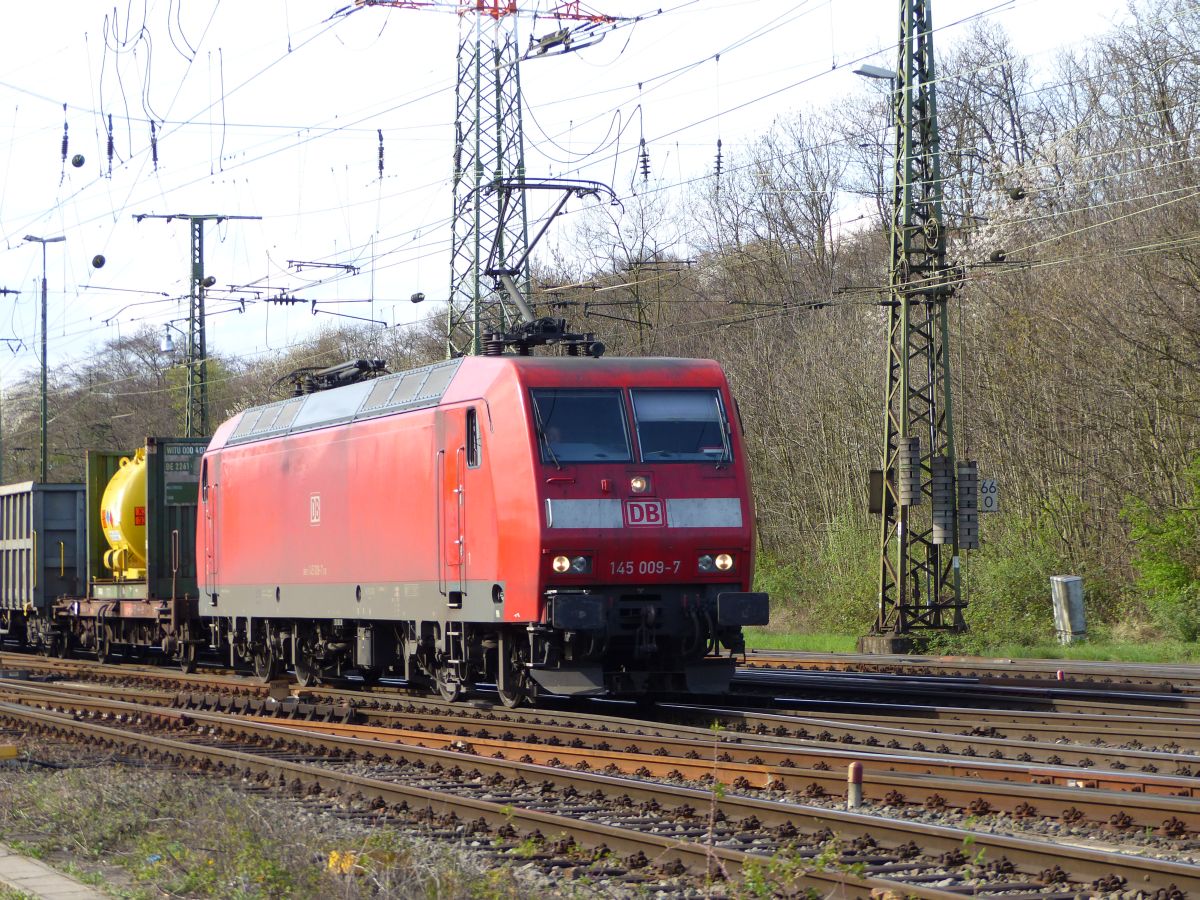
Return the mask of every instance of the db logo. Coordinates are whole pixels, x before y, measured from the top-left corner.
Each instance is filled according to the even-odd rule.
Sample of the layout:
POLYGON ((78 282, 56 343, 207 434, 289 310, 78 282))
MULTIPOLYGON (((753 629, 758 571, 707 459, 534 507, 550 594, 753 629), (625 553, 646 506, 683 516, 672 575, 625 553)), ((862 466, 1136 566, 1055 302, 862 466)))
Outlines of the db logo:
POLYGON ((310 496, 310 524, 319 526, 321 518, 321 498, 319 493, 315 493, 310 496))
POLYGON ((626 500, 624 504, 624 517, 626 526, 649 526, 662 527, 665 523, 665 517, 663 500, 626 500))

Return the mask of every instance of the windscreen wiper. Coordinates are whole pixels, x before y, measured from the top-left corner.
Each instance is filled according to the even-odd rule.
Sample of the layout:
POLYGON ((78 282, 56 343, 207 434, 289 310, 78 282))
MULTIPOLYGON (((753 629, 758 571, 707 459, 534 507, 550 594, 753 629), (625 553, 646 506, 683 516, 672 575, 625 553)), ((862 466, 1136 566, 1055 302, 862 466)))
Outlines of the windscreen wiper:
POLYGON ((536 427, 540 443, 545 446, 546 450, 557 470, 561 471, 562 467, 554 451, 550 441, 546 434, 542 414, 536 398, 533 401, 533 407, 536 427))

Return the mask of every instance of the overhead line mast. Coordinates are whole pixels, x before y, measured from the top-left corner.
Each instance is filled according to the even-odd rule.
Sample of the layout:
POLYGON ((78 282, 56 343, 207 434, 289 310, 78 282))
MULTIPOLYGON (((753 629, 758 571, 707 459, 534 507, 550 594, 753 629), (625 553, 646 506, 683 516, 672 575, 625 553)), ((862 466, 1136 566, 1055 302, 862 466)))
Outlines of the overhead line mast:
POLYGON ((957 465, 953 426, 947 305, 961 276, 946 261, 946 233, 943 209, 930 0, 900 0, 899 54, 893 99, 895 130, 887 362, 882 467, 875 480, 874 506, 882 516, 878 615, 870 633, 860 640, 860 649, 875 652, 903 652, 912 648, 914 636, 935 631, 965 631, 961 587, 960 548, 977 546, 974 467, 957 465))
POLYGON ((576 24, 531 41, 526 53, 518 45, 517 23, 520 12, 514 0, 475 0, 455 5, 421 0, 355 0, 355 7, 377 6, 405 9, 456 9, 460 15, 457 67, 450 293, 447 323, 447 355, 451 357, 482 353, 487 335, 509 333, 524 316, 513 302, 513 286, 524 297, 530 292, 528 215, 524 190, 518 188, 526 182, 519 67, 522 58, 563 53, 596 43, 603 35, 598 29, 622 20, 584 10, 578 0, 562 3, 542 16, 576 24), (496 279, 485 281, 485 267, 514 260, 521 264, 507 289, 496 279), (467 27, 468 15, 474 13, 473 28, 467 27))
POLYGON ((133 217, 138 223, 145 219, 187 219, 190 227, 189 327, 187 349, 187 377, 185 407, 185 431, 187 437, 205 437, 209 436, 207 357, 205 315, 205 292, 216 281, 204 275, 204 224, 209 221, 240 220, 260 220, 261 216, 210 214, 137 214, 133 217))

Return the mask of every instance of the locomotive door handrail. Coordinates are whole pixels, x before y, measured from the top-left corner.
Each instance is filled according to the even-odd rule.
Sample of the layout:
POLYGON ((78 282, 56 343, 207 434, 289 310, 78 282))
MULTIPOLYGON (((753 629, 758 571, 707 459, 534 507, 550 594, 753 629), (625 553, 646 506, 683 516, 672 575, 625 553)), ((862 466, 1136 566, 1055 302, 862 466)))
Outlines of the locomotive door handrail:
POLYGON ((466 588, 466 553, 465 549, 466 531, 466 505, 465 501, 466 473, 466 446, 460 446, 456 452, 456 487, 455 491, 456 499, 456 535, 455 544, 457 551, 458 587, 460 596, 459 605, 466 588))
POLYGON ((217 503, 219 485, 213 481, 207 486, 206 495, 203 499, 205 539, 204 580, 205 588, 210 598, 218 593, 217 587, 215 583, 218 571, 217 554, 217 549, 214 543, 217 532, 214 522, 214 508, 217 503))
POLYGON ((436 536, 435 540, 438 589, 441 594, 446 595, 446 586, 443 543, 445 539, 444 518, 444 486, 445 450, 439 449, 436 454, 435 467, 435 522, 436 536))

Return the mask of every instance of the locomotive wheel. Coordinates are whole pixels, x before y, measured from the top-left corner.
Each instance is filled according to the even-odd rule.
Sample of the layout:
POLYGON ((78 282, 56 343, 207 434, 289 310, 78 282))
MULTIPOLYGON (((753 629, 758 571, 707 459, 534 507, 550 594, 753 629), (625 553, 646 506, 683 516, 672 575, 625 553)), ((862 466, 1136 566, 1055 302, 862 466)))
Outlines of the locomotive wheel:
POLYGON ((111 644, 106 635, 97 633, 95 652, 97 661, 102 664, 108 662, 111 656, 111 644))
POLYGON ((523 657, 516 650, 517 642, 507 635, 501 635, 498 644, 498 665, 505 667, 507 687, 502 687, 497 682, 497 692, 503 705, 508 708, 515 708, 534 698, 536 687, 525 666, 523 657))
POLYGON ((530 699, 531 692, 528 686, 522 683, 517 688, 505 690, 497 687, 497 691, 502 704, 507 708, 515 708, 523 704, 530 699))
POLYGON ((309 654, 302 651, 297 654, 294 665, 296 680, 300 687, 313 687, 321 682, 320 668, 309 654))
POLYGON ((280 661, 273 647, 264 643, 256 648, 253 655, 253 663, 255 675, 264 683, 269 682, 278 676, 280 669, 280 661))
POLYGON ((451 678, 451 674, 448 666, 439 666, 436 671, 435 681, 438 692, 442 699, 448 702, 454 702, 459 699, 461 692, 461 685, 458 681, 451 678))

